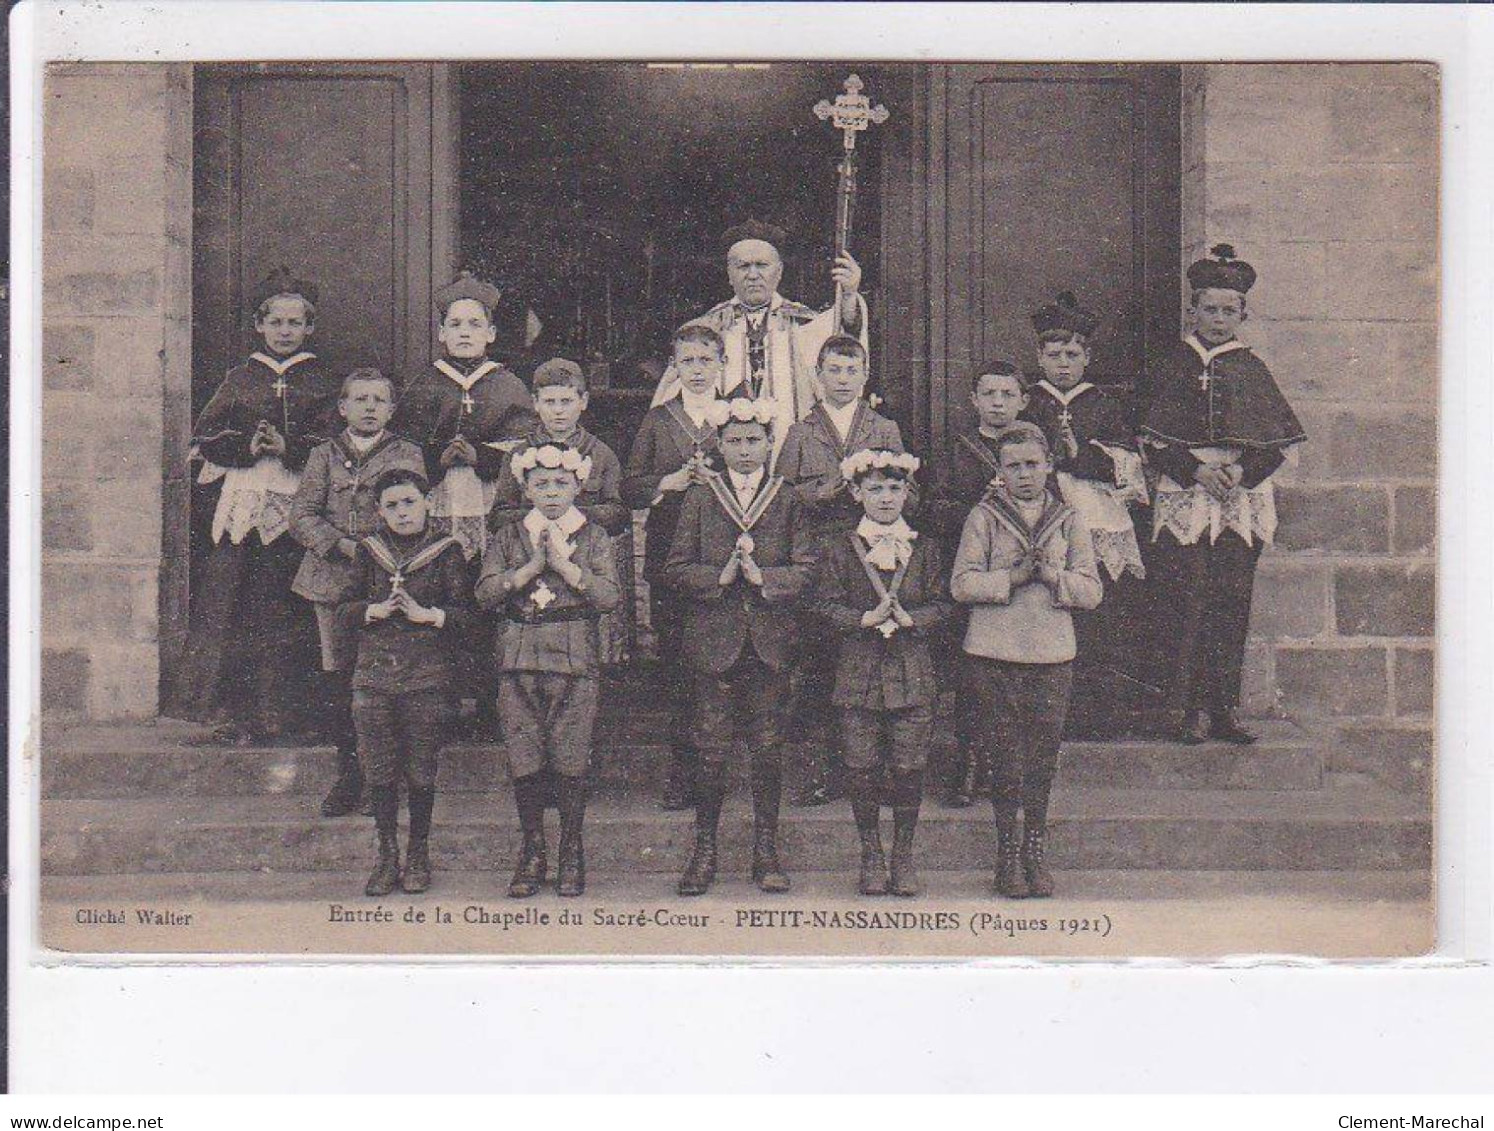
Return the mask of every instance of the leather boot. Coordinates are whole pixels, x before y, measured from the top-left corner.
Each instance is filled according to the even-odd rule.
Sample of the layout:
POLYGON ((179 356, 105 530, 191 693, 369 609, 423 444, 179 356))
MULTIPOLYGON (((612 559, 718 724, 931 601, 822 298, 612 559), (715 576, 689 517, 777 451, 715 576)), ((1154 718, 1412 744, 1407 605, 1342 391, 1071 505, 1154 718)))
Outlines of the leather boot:
POLYGON ((1211 723, 1209 733, 1210 738, 1236 745, 1253 745, 1257 740, 1255 735, 1241 726, 1238 721, 1235 710, 1230 707, 1210 712, 1211 723))
POLYGON ((996 815, 997 847, 997 860, 994 885, 996 894, 1009 898, 1017 899, 1026 898, 1029 893, 1019 865, 1020 846, 1017 835, 1017 804, 996 800, 993 804, 996 815))
POLYGON ((888 875, 880 833, 880 808, 875 771, 856 770, 851 772, 848 783, 852 809, 861 844, 861 860, 858 890, 860 894, 869 896, 884 895, 888 892, 888 875))
POLYGON ((694 795, 693 784, 693 769, 697 756, 695 752, 685 747, 675 746, 672 750, 660 807, 667 811, 682 811, 692 807, 694 795))
POLYGON ((537 774, 514 779, 514 789, 522 835, 522 845, 519 859, 512 876, 508 892, 509 898, 527 898, 536 895, 545 881, 547 869, 543 800, 537 774))
MULTIPOLYGON (((323 817, 332 818, 348 815, 364 809, 365 783, 354 748, 338 749, 337 758, 338 776, 331 789, 321 803, 320 812, 323 817)), ((373 815, 371 802, 366 811, 369 815, 373 815)))
POLYGON ((1053 879, 1044 862, 1045 838, 1045 829, 1040 826, 1026 829, 1021 852, 1021 861, 1029 897, 1035 898, 1046 898, 1054 895, 1054 884, 1053 879))
POLYGON ((707 893, 715 879, 718 860, 717 835, 719 820, 725 792, 724 764, 703 762, 697 767, 695 811, 695 842, 691 857, 678 883, 677 890, 680 896, 698 896, 707 893))
POLYGON ((410 825, 405 865, 400 880, 401 889, 408 894, 418 894, 429 889, 431 882, 431 871, 428 849, 428 840, 435 795, 434 787, 423 787, 411 786, 408 793, 408 804, 410 816, 410 825))
POLYGON ((921 770, 894 774, 894 841, 891 859, 890 890, 892 894, 903 897, 911 897, 920 894, 921 886, 914 863, 913 844, 921 804, 922 782, 921 770))
POLYGON ((378 857, 376 865, 365 887, 365 895, 381 898, 391 893, 399 883, 400 867, 397 828, 398 792, 394 785, 375 787, 376 819, 378 834, 378 857))
POLYGON ((587 796, 587 780, 583 777, 560 776, 558 784, 558 802, 560 821, 559 861, 557 879, 557 895, 565 897, 581 896, 585 889, 585 865, 582 832, 587 796))
POLYGON ((781 797, 781 764, 776 756, 758 753, 753 757, 751 769, 754 827, 752 878, 762 892, 769 893, 782 893, 789 891, 790 883, 779 862, 776 843, 781 797))

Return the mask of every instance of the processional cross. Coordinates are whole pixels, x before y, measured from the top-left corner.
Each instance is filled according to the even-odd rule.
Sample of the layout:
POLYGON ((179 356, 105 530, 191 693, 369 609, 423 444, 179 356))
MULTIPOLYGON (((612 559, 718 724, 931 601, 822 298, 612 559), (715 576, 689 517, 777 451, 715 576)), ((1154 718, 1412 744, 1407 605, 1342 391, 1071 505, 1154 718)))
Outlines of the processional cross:
MULTIPOLYGON (((842 149, 837 165, 838 180, 835 249, 836 256, 847 253, 856 192, 856 135, 867 130, 871 124, 883 124, 889 117, 889 111, 881 103, 873 107, 868 97, 863 94, 864 83, 854 72, 843 82, 844 92, 836 96, 833 103, 822 99, 813 108, 814 115, 822 121, 830 119, 835 129, 842 131, 842 149)), ((837 322, 841 320, 841 292, 837 286, 836 304, 837 322)))

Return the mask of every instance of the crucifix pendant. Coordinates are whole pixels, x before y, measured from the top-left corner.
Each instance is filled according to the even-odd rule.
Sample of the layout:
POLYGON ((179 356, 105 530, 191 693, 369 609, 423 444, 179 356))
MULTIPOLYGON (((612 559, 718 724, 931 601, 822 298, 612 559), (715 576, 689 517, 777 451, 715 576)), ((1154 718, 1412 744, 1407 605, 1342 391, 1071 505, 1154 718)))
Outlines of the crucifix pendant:
POLYGON ((287 385, 282 375, 278 376, 272 387, 277 397, 284 398, 287 389, 287 385))
POLYGON ((1209 390, 1211 382, 1211 376, 1207 370, 1199 374, 1197 379, 1201 390, 1206 392, 1209 390))
POLYGON ((464 413, 471 413, 475 405, 475 401, 471 398, 470 393, 464 390, 461 403, 462 409, 464 413))
POLYGON ((1072 414, 1068 408, 1064 407, 1061 411, 1059 419, 1061 426, 1066 429, 1070 427, 1072 423, 1072 414))
POLYGON ((398 593, 402 590, 404 579, 402 572, 396 571, 391 580, 391 588, 390 595, 392 596, 398 593))

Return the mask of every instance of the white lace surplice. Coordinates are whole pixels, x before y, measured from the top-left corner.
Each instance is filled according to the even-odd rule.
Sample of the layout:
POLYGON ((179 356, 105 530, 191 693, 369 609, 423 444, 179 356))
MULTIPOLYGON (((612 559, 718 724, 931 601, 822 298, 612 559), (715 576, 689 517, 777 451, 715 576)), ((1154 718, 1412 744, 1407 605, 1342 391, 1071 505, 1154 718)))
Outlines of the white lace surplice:
MULTIPOLYGON (((1211 545, 1226 530, 1234 532, 1250 546, 1257 541, 1266 546, 1272 544, 1277 523, 1273 486, 1270 478, 1253 488, 1236 487, 1222 500, 1216 499, 1200 484, 1183 487, 1164 474, 1159 481, 1154 502, 1153 541, 1166 529, 1183 545, 1192 545, 1207 533, 1211 545)), ((1197 447, 1188 450, 1199 460, 1214 467, 1236 463, 1242 454, 1239 448, 1197 447)))
POLYGON ((1127 505, 1128 501, 1147 502, 1147 495, 1140 457, 1134 452, 1092 441, 1104 450, 1114 461, 1116 483, 1112 485, 1076 477, 1061 471, 1056 477, 1060 495, 1084 520, 1090 529, 1096 555, 1113 581, 1129 570, 1138 579, 1145 576, 1139 545, 1127 505))
POLYGON ((223 480, 212 526, 212 539, 217 544, 226 534, 234 545, 240 544, 249 533, 258 530, 262 544, 269 545, 288 531, 291 505, 299 485, 300 476, 289 469, 276 457, 264 456, 250 468, 225 468, 206 460, 197 479, 201 485, 223 480))

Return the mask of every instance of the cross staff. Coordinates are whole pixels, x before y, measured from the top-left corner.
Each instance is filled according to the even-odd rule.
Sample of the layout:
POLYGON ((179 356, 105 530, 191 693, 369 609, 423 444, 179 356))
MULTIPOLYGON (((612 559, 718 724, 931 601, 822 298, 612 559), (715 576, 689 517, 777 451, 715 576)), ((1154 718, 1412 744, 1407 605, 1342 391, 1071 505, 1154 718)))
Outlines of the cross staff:
MULTIPOLYGON (((883 124, 890 115, 884 105, 872 106, 869 99, 862 92, 864 84, 854 72, 843 82, 844 92, 837 95, 833 103, 822 99, 813 108, 814 115, 822 121, 830 119, 835 129, 842 131, 842 149, 837 165, 838 181, 835 250, 837 256, 847 253, 856 191, 855 146, 857 133, 866 131, 871 124, 883 124)), ((844 317, 841 311, 842 289, 837 285, 836 306, 838 323, 844 317)))

